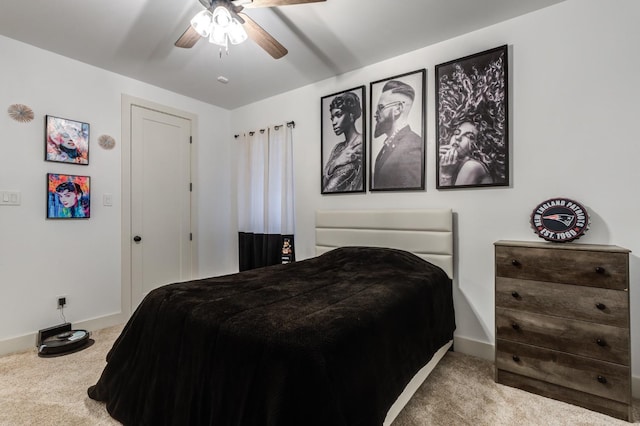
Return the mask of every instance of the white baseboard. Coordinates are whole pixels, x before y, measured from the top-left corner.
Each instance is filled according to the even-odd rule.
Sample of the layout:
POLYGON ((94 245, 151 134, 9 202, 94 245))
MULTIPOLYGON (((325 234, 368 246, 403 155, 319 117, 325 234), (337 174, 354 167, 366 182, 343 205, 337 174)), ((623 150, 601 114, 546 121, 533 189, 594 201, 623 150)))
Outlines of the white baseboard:
POLYGON ((454 336, 454 346, 453 344, 454 351, 473 356, 486 360, 494 361, 495 357, 495 348, 493 344, 482 342, 465 337, 454 336))
MULTIPOLYGON (((466 337, 454 336, 454 351, 473 356, 490 361, 494 361, 495 346, 489 343, 477 341, 466 337)), ((635 398, 640 398, 640 376, 631 376, 632 392, 632 396, 635 398)))
MULTIPOLYGON (((27 351, 36 348, 37 340, 38 331, 21 336, 0 341, 0 356, 7 355, 13 353, 27 351)), ((74 323, 73 324, 74 329, 81 329, 91 331, 122 324, 128 320, 127 316, 121 313, 118 313, 102 317, 90 319, 74 323)))

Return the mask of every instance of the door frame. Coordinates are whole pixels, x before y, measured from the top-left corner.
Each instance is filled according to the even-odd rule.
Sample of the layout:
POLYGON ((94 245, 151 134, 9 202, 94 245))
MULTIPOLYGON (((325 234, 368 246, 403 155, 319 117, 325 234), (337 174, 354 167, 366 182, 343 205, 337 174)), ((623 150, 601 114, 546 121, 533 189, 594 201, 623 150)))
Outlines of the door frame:
MULTIPOLYGON (((128 319, 134 310, 132 294, 132 273, 131 250, 132 226, 131 215, 132 211, 131 202, 131 107, 136 106, 183 118, 191 122, 191 134, 192 140, 190 158, 190 165, 191 183, 197 175, 197 158, 198 122, 197 115, 170 107, 125 94, 122 94, 121 101, 121 217, 121 311, 128 319)), ((197 209, 198 203, 197 188, 195 184, 191 194, 190 217, 191 231, 193 235, 191 251, 191 277, 197 276, 198 266, 198 214, 197 209)))

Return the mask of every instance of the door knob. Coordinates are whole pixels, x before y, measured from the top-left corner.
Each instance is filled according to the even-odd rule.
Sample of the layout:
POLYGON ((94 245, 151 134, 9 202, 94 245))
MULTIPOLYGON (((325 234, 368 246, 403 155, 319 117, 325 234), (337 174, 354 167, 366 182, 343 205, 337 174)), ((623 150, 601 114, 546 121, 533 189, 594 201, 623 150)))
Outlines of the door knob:
POLYGON ((141 237, 136 235, 133 239, 135 242, 139 242, 143 239, 141 237))

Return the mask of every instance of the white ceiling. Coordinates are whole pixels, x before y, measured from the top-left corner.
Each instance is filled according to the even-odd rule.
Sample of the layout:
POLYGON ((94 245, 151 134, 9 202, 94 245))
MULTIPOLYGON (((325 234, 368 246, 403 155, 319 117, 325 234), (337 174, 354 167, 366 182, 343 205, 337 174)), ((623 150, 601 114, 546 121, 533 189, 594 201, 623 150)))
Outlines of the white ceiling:
POLYGON ((218 47, 201 39, 192 49, 176 48, 174 43, 187 27, 191 17, 204 8, 197 0, 3 0, 0 4, 0 34, 62 55, 228 109, 232 109, 264 98, 356 69, 563 1, 562 0, 330 0, 326 2, 244 10, 247 14, 283 44, 290 51, 284 58, 275 60, 250 40, 240 45, 230 46, 229 53, 220 58, 218 47), (229 78, 229 84, 218 83, 217 76, 229 78))

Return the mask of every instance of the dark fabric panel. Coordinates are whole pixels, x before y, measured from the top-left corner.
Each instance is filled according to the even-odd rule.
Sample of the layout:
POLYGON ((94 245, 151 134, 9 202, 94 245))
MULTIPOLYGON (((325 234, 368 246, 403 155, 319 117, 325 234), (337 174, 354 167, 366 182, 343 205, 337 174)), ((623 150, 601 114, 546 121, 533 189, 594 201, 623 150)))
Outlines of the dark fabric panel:
POLYGON ((289 262, 283 262, 283 247, 285 239, 290 241, 291 261, 295 260, 294 244, 293 243, 294 239, 293 235, 265 234, 239 232, 239 270, 242 271, 289 262))
POLYGON ((389 408, 416 372, 431 359, 436 350, 452 338, 455 327, 451 281, 441 269, 409 253, 393 249, 347 247, 334 250, 311 259, 223 276, 163 286, 149 293, 132 316, 107 356, 107 364, 97 384, 88 389, 89 397, 106 402, 108 413, 125 425, 308 426, 372 426, 381 424, 389 408))

